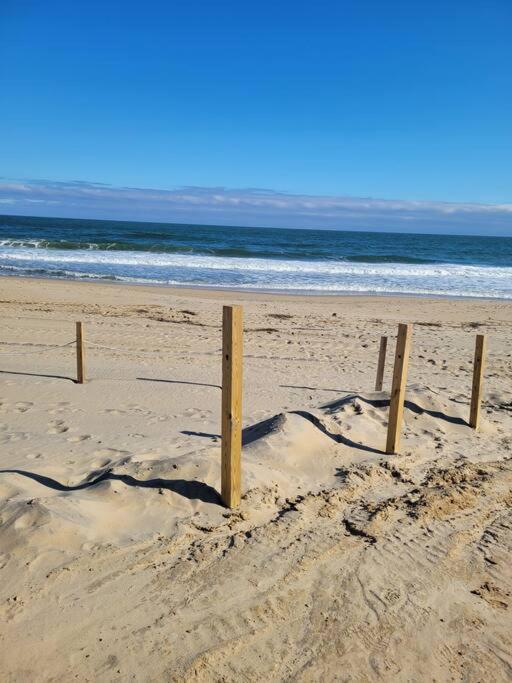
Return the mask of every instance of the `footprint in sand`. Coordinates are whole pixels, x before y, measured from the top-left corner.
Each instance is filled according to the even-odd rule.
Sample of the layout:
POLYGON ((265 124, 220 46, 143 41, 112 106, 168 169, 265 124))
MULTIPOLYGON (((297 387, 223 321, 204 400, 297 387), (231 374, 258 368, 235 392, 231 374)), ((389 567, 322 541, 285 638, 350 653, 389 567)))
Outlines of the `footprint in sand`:
POLYGON ((0 443, 5 444, 13 442, 28 440, 29 438, 29 434, 25 432, 5 432, 0 439, 0 443))
POLYGON ((212 411, 208 410, 203 410, 195 408, 189 408, 184 411, 183 415, 190 418, 200 420, 204 420, 208 418, 212 415, 212 411))
POLYGON ((15 405, 15 410, 20 413, 24 413, 28 411, 33 405, 33 403, 31 402, 17 402, 15 405))
POLYGON ((135 404, 129 403, 131 404, 126 404, 127 409, 128 407, 128 412, 140 414, 148 416, 154 414, 153 411, 150 410, 141 405, 135 404))
POLYGON ((148 424, 151 425, 157 424, 158 423, 163 422, 168 420, 168 417, 166 416, 156 416, 158 417, 154 417, 148 420, 148 424))
POLYGON ((61 420, 53 420, 48 425, 48 434, 61 434, 69 431, 69 427, 61 420))
POLYGON ((49 410, 48 413, 54 415, 52 414, 57 414, 61 413, 66 412, 69 410, 70 403, 68 402, 59 402, 57 403, 52 405, 49 410))
POLYGON ((104 412, 109 415, 124 415, 126 411, 121 410, 117 409, 105 409, 104 412))

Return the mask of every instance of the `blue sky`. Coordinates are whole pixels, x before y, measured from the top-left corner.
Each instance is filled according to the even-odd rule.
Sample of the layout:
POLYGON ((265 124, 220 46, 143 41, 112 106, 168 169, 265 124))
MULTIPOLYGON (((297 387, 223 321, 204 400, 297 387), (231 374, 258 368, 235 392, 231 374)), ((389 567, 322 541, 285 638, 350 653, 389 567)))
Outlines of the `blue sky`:
POLYGON ((10 213, 240 223, 325 227, 393 229, 396 214, 385 199, 408 205, 402 221, 415 229, 512 234, 512 3, 507 0, 309 2, 125 2, 79 2, 2 0, 0 7, 0 210, 10 213), (153 199, 159 191, 184 195, 186 189, 191 197, 185 209, 153 199), (250 188, 267 188, 275 205, 258 214, 261 193, 250 188), (329 201, 346 201, 342 214, 325 209, 329 201), (127 187, 140 194, 127 203, 127 187), (224 200, 210 205, 206 198, 223 195, 224 200), (446 202, 452 207, 439 217, 439 207, 446 202), (104 191, 97 182, 111 186, 107 200, 104 191), (426 205, 433 210, 427 222, 426 205), (483 225, 481 216, 494 218, 483 225), (371 214, 364 210, 373 201, 371 214))

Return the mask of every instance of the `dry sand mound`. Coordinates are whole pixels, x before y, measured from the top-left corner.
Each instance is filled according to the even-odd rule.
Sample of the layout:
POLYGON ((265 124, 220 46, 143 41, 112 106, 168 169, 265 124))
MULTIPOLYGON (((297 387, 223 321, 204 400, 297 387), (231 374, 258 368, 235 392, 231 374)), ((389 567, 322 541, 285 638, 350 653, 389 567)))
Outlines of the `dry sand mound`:
MULTIPOLYGON (((497 437, 488 426, 485 440, 466 426, 463 414, 467 406, 445 401, 430 389, 412 388, 408 394, 402 456, 382 455, 388 404, 384 394, 348 395, 317 408, 283 413, 244 430, 244 494, 241 510, 227 511, 218 504, 219 445, 215 442, 185 456, 159 458, 107 452, 65 470, 55 462, 43 467, 3 469, 1 474, 3 602, 1 612, 3 662, 7 680, 79 679, 84 680, 166 679, 177 680, 482 680, 482 670, 503 681, 512 677, 511 632, 512 469, 509 446, 490 459, 483 447, 497 437), (15 643, 24 642, 22 658, 15 643)), ((511 422, 504 397, 501 409, 511 422)))

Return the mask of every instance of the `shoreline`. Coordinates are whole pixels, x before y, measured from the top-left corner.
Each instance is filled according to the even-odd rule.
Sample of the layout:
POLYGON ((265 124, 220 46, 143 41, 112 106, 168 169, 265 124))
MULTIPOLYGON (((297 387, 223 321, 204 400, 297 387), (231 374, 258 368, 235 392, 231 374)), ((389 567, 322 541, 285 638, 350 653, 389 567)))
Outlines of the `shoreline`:
POLYGON ((230 294, 243 298, 271 299, 317 301, 353 300, 374 299, 408 300, 415 299, 422 300, 463 302, 512 303, 512 298, 500 297, 488 297, 442 294, 403 293, 381 292, 362 292, 344 291, 328 293, 314 290, 280 290, 227 287, 211 285, 172 285, 164 283, 140 282, 132 282, 104 279, 69 278, 34 276, 25 276, 0 274, 0 284, 4 281, 34 282, 39 283, 62 283, 80 286, 85 285, 130 288, 168 291, 176 295, 186 296, 203 295, 209 298, 224 294, 230 294))

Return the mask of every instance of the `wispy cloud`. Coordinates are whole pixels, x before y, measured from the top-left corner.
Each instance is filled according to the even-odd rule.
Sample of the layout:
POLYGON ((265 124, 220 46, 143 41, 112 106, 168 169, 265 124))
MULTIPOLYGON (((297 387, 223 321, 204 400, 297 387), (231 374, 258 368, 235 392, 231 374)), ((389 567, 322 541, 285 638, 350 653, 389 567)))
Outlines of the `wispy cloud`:
POLYGON ((39 180, 22 181, 0 178, 0 204, 8 206, 12 213, 73 217, 108 218, 126 220, 136 220, 309 228, 326 228, 471 233, 512 235, 512 204, 450 203, 446 202, 391 200, 338 196, 320 196, 284 193, 263 189, 231 189, 220 187, 183 187, 166 190, 116 186, 82 181, 62 182, 39 180))

